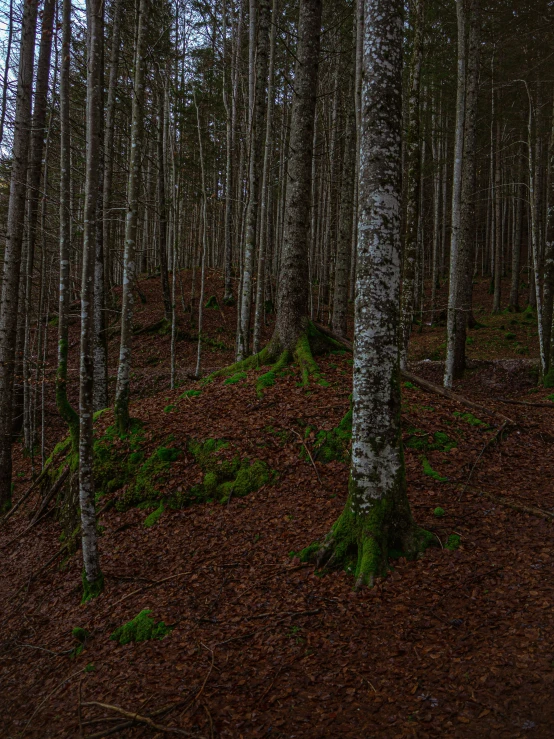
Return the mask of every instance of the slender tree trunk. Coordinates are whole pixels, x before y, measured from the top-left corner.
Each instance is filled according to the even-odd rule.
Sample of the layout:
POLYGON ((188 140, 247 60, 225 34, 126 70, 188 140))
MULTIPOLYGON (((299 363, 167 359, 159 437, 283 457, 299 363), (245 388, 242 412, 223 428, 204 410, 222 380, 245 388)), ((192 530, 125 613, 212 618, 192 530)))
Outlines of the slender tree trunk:
POLYGON ((400 361, 403 368, 407 365, 408 347, 414 315, 416 291, 416 275, 418 256, 418 239, 420 211, 421 167, 420 114, 420 84, 423 53, 424 15, 425 11, 424 0, 416 0, 415 7, 413 53, 410 72, 410 82, 408 134, 406 145, 406 151, 408 171, 405 244, 404 248, 401 302, 401 333, 402 337, 400 361))
POLYGON ((522 232, 523 210, 524 199, 520 182, 523 174, 521 164, 517 170, 517 180, 515 190, 515 214, 514 241, 512 249, 511 285, 509 305, 510 310, 516 312, 520 311, 519 300, 519 292, 521 261, 521 246, 522 232))
POLYGON ((267 101, 267 108, 263 165, 263 174, 262 178, 259 239, 258 259, 253 346, 253 353, 258 353, 260 349, 261 328, 264 311, 264 292, 268 227, 268 204, 269 170, 271 159, 272 147, 274 100, 274 77, 276 34, 276 19, 280 0, 273 0, 271 17, 273 21, 271 25, 267 101))
POLYGON ((60 71, 60 229, 59 250, 60 264, 59 287, 58 340, 58 364, 56 380, 56 403, 59 414, 68 426, 74 451, 78 451, 79 427, 79 417, 69 402, 67 393, 68 359, 68 321, 70 297, 70 259, 71 233, 71 160, 70 91, 71 25, 72 0, 64 0, 62 11, 62 57, 60 71))
POLYGON ((335 277, 333 303, 332 326, 334 332, 340 336, 347 336, 347 330, 349 286, 352 247, 352 226, 354 211, 355 179, 356 171, 356 137, 354 69, 352 67, 350 92, 347 101, 347 111, 342 173, 337 251, 335 265, 335 277))
POLYGON ((105 114, 104 137, 104 160, 103 201, 102 205, 103 215, 103 239, 105 276, 109 287, 112 283, 111 260, 111 235, 113 231, 111 204, 113 184, 114 160, 114 143, 116 100, 120 47, 122 10, 123 0, 114 0, 110 57, 108 90, 105 114))
POLYGON ((10 0, 9 13, 7 45, 2 90, 2 98, 0 116, 0 144, 2 143, 4 136, 4 131, 7 103, 7 96, 9 81, 9 75, 11 59, 11 52, 13 37, 13 0, 10 0))
POLYGON ((87 66, 87 127, 82 278, 81 287, 80 397, 79 402, 80 419, 79 434, 79 496, 81 515, 83 563, 83 601, 99 595, 103 585, 103 577, 100 569, 97 538, 93 466, 93 436, 94 334, 94 269, 96 246, 97 208, 100 180, 100 169, 98 165, 101 143, 101 76, 104 0, 87 0, 87 27, 88 43, 87 66))
POLYGON ((300 337, 306 332, 308 321, 308 241, 311 183, 311 170, 321 31, 322 0, 300 0, 297 59, 294 81, 290 130, 284 232, 278 291, 278 312, 272 343, 273 354, 285 351, 295 352, 300 337))
POLYGON ((413 520, 407 496, 402 444, 400 409, 401 405, 399 357, 401 217, 401 177, 403 4, 401 0, 365 0, 364 65, 359 190, 359 231, 355 313, 352 458, 348 497, 345 508, 322 546, 314 548, 319 565, 331 561, 356 575, 357 586, 373 583, 374 577, 386 574, 389 552, 395 548, 414 558, 431 536, 417 527, 413 520))
POLYGON ((93 362, 94 366, 93 405, 95 412, 104 409, 109 405, 108 396, 108 357, 106 307, 106 268, 104 234, 103 192, 105 172, 104 129, 104 19, 103 10, 98 20, 101 38, 99 50, 100 58, 100 71, 99 92, 97 101, 100 139, 97 164, 98 172, 98 196, 96 202, 97 210, 95 232, 94 292, 94 337, 93 362))
POLYGON ((34 55, 38 0, 29 0, 24 6, 22 23, 16 107, 13 140, 13 157, 8 208, 6 244, 4 255, 4 267, 0 303, 0 512, 11 506, 12 441, 12 416, 15 352, 19 295, 20 269, 24 228, 26 187, 31 123, 31 110, 34 55))
POLYGON ((496 140, 495 163, 495 182, 494 189, 495 193, 494 206, 495 230, 495 238, 494 247, 495 251, 494 260, 494 278, 493 313, 499 313, 501 309, 501 290, 502 268, 502 196, 501 143, 502 145, 500 122, 496 120, 496 140))
POLYGON ((460 316, 459 305, 460 274, 459 267, 459 246, 462 188, 462 174, 464 143, 464 134, 466 103, 466 21, 465 0, 456 0, 457 13, 458 43, 457 91, 455 148, 452 197, 452 217, 450 259, 448 311, 447 326, 447 355, 445 367, 444 386, 448 388, 452 387, 455 374, 455 347, 457 332, 457 323, 460 316))
POLYGON ((254 73, 255 83, 253 94, 251 121, 251 143, 249 178, 249 195, 247 207, 240 310, 240 320, 237 349, 237 358, 240 362, 250 353, 250 335, 252 287, 260 192, 260 174, 262 159, 263 137, 264 130, 263 125, 266 102, 266 88, 268 65, 268 44, 270 15, 269 0, 257 0, 251 3, 251 9, 257 3, 258 7, 257 20, 257 36, 254 73))
POLYGON ((164 141, 164 124, 165 98, 162 81, 160 80, 158 94, 158 121, 157 144, 157 159, 158 163, 157 176, 157 189, 159 218, 158 222, 159 228, 158 237, 162 291, 165 320, 171 321, 171 298, 169 286, 167 242, 167 207, 165 189, 165 164, 164 141))
POLYGON ((120 350, 115 405, 115 413, 116 423, 120 433, 126 433, 129 426, 129 408, 133 306, 133 291, 136 278, 136 249, 141 170, 141 148, 143 136, 144 117, 145 79, 144 61, 146 44, 146 30, 147 14, 149 7, 148 0, 140 0, 138 12, 138 25, 135 58, 134 87, 131 132, 131 147, 128 184, 128 208, 126 218, 124 264, 120 350))

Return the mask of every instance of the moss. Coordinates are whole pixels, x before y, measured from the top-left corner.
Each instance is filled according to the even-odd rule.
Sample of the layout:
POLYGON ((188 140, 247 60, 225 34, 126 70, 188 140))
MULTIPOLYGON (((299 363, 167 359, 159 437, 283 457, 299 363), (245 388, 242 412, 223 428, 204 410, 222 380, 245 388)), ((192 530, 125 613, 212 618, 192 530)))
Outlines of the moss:
POLYGON ((180 400, 181 399, 196 397, 200 396, 202 393, 202 391, 194 389, 191 389, 186 391, 180 396, 180 400))
POLYGON ((206 309, 219 310, 219 306, 216 295, 212 295, 207 301, 204 306, 206 309))
POLYGON ((409 430, 410 436, 405 443, 405 447, 421 451, 449 451, 457 446, 456 442, 451 440, 445 432, 435 432, 432 437, 433 441, 430 441, 430 435, 418 429, 413 428, 409 430))
POLYGON ((222 503, 227 502, 231 496, 242 497, 261 488, 273 478, 274 474, 262 460, 251 461, 247 459, 241 460, 238 456, 231 459, 224 459, 217 453, 229 447, 224 441, 210 439, 202 443, 192 441, 189 445, 189 449, 204 472, 202 483, 194 486, 184 498, 183 504, 187 504, 212 500, 216 500, 222 503))
POLYGON ((149 514, 145 520, 143 525, 147 528, 151 527, 158 522, 165 509, 163 501, 153 512, 149 514))
POLYGON ((310 376, 320 380, 320 374, 319 367, 313 356, 308 333, 301 335, 297 342, 294 353, 294 358, 300 367, 302 383, 305 387, 309 384, 310 376))
POLYGON ((445 512, 443 508, 441 507, 436 507, 433 512, 434 516, 439 518, 445 516, 445 512))
POLYGON ((168 405, 169 406, 164 407, 163 412, 167 414, 168 413, 170 413, 176 410, 176 406, 172 404, 168 405))
POLYGON ((110 639, 118 642, 121 646, 134 642, 138 643, 154 639, 163 639, 174 627, 165 625, 163 621, 156 623, 150 615, 152 610, 146 609, 138 614, 135 618, 117 629, 111 634, 110 639))
POLYGON ((422 457, 421 460, 422 461, 424 474, 440 482, 447 482, 449 478, 441 476, 437 471, 433 470, 429 462, 426 457, 422 457))
POLYGON ((356 513, 351 505, 353 487, 357 484, 350 478, 350 494, 343 512, 324 541, 320 543, 315 542, 300 553, 301 561, 315 561, 316 565, 343 569, 355 577, 357 586, 373 584, 374 577, 386 575, 391 554, 404 555, 412 560, 433 542, 433 535, 416 526, 413 522, 409 524, 401 539, 395 538, 397 515, 393 502, 388 498, 373 501, 370 511, 366 513, 356 513))
POLYGON ((290 362, 291 359, 289 351, 282 352, 277 362, 273 365, 272 369, 268 372, 259 376, 256 383, 256 392, 259 398, 263 396, 263 390, 275 385, 277 376, 281 373, 290 362))
POLYGON ((247 373, 243 371, 240 371, 229 377, 224 380, 224 384, 229 385, 236 384, 247 379, 247 373))
POLYGON ((516 334, 509 332, 510 333, 506 333, 504 338, 507 340, 513 340, 517 339, 516 334))
POLYGON ((468 412, 465 413, 456 411, 452 414, 456 417, 472 426, 479 426, 484 427, 489 425, 477 418, 472 414, 468 412))
POLYGON ((80 627, 75 627, 72 631, 72 635, 78 643, 70 653, 70 658, 72 659, 78 657, 83 651, 85 647, 87 640, 90 636, 89 632, 84 629, 80 627))
POLYGON ((409 389, 415 389, 415 385, 412 383, 408 381, 409 382, 404 382, 403 387, 409 389))
MULTIPOLYGON (((313 445, 314 453, 314 458, 324 463, 328 463, 335 460, 339 461, 348 462, 350 454, 350 446, 352 434, 352 410, 350 409, 345 415, 337 427, 328 431, 320 431, 316 433, 313 445)), ((303 454, 306 454, 303 449, 303 454)))
POLYGON ((444 548, 451 551, 455 551, 459 548, 461 541, 461 537, 456 534, 451 534, 448 538, 444 548))
POLYGON ((82 575, 83 593, 81 601, 81 604, 84 604, 100 595, 103 590, 104 584, 104 575, 100 572, 98 577, 94 582, 90 583, 87 579, 85 570, 83 569, 82 575))
POLYGON ((144 502, 157 502, 160 495, 160 490, 167 480, 171 464, 178 459, 181 453, 179 449, 161 446, 136 469, 133 480, 128 486, 122 499, 118 501, 117 508, 121 510, 132 507, 144 502))

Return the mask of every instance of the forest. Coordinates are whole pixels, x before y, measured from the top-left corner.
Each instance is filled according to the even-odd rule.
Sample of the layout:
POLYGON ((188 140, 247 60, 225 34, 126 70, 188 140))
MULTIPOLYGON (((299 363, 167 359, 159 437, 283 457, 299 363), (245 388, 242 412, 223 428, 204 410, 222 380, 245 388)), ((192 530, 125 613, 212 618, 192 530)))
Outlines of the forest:
POLYGON ((12 739, 188 736, 200 739, 425 737, 553 737, 554 713, 554 0, 0 0, 0 736, 12 739))

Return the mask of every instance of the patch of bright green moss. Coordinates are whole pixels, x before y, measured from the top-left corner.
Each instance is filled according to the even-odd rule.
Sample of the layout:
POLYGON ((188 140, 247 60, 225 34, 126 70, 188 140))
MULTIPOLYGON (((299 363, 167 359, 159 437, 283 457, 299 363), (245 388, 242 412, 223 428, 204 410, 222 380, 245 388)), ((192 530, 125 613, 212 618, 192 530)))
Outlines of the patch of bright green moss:
POLYGON ((443 517, 445 516, 445 512, 443 508, 441 507, 436 507, 433 513, 435 517, 439 517, 437 518, 443 517))
POLYGON ((145 520, 143 525, 147 528, 151 527, 158 522, 165 509, 163 501, 153 512, 149 514, 145 520))
POLYGON ((200 396, 203 393, 199 390, 193 389, 192 389, 185 391, 180 397, 180 399, 196 397, 200 396))
POLYGON ((409 448, 421 451, 449 451, 457 446, 456 442, 451 440, 445 432, 435 432, 433 435, 433 441, 430 441, 430 436, 418 429, 410 429, 410 436, 404 445, 409 448))
POLYGON ((422 457, 421 459, 423 467, 424 474, 440 482, 447 482, 448 478, 441 476, 437 471, 433 470, 429 462, 426 457, 422 457))
POLYGON ((247 379, 247 372, 240 371, 229 377, 224 380, 224 384, 229 385, 236 384, 247 379))
POLYGON ((451 534, 448 538, 447 542, 444 548, 451 551, 455 551, 459 548, 461 541, 461 537, 456 534, 451 534))
MULTIPOLYGON (((314 458, 324 463, 328 463, 335 460, 339 461, 348 462, 350 454, 349 450, 352 436, 352 410, 349 410, 342 419, 337 427, 328 431, 318 431, 313 442, 314 458)), ((303 448, 302 455, 307 456, 303 448)), ((309 433, 310 429, 305 430, 309 433)))
POLYGON ((121 645, 125 645, 134 642, 138 643, 154 639, 163 639, 166 635, 172 631, 173 627, 165 625, 163 621, 156 623, 150 615, 152 610, 146 609, 138 614, 135 618, 117 629, 111 634, 110 639, 116 641, 121 645))
POLYGON ((487 424, 474 416, 474 415, 468 412, 465 413, 456 411, 452 414, 456 417, 472 426, 487 426, 487 424))

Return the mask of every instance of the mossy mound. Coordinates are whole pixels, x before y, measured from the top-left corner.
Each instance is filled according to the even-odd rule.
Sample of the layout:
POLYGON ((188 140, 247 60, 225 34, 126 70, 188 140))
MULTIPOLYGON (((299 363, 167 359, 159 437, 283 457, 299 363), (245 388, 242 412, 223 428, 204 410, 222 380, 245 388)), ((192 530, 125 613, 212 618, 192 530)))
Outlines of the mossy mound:
POLYGON ((425 475, 430 477, 435 480, 441 482, 447 482, 448 478, 442 476, 436 471, 432 468, 427 458, 423 456, 421 459, 423 466, 423 470, 425 475))
POLYGON ((177 448, 162 446, 157 449, 141 464, 136 469, 133 480, 126 489, 121 500, 117 504, 117 508, 120 510, 147 503, 153 503, 159 501, 160 490, 168 478, 171 464, 179 458, 181 451, 177 448))
POLYGON ((455 417, 463 421, 471 426, 478 427, 488 427, 488 424, 482 421, 469 412, 461 412, 455 411, 453 414, 455 417))
MULTIPOLYGON (((313 455, 314 459, 323 463, 328 463, 332 461, 337 461, 348 462, 350 457, 350 446, 352 435, 352 410, 349 410, 340 422, 337 427, 328 431, 316 431, 313 443, 313 455)), ((315 430, 309 427, 306 430, 306 437, 315 430)), ((307 457, 304 448, 301 453, 307 457)))
POLYGON ((203 482, 191 488, 186 497, 188 503, 211 501, 227 502, 232 496, 243 497, 258 490, 270 481, 274 475, 265 462, 258 460, 251 461, 247 458, 242 459, 238 456, 231 458, 224 458, 219 452, 228 448, 228 444, 222 440, 209 439, 204 442, 191 441, 188 448, 204 473, 203 482))
POLYGON ((432 435, 426 433, 418 429, 413 428, 408 431, 410 435, 405 444, 406 447, 420 451, 441 451, 446 452, 457 446, 456 442, 451 440, 445 432, 436 432, 432 435))
POLYGON ((146 609, 138 614, 135 618, 117 629, 111 634, 110 639, 118 642, 121 646, 134 642, 138 643, 154 639, 163 639, 166 635, 172 631, 173 627, 165 625, 163 621, 156 623, 150 615, 152 610, 146 609))
POLYGON ((217 298, 215 295, 212 295, 207 301, 205 304, 205 309, 219 310, 219 306, 217 298))

